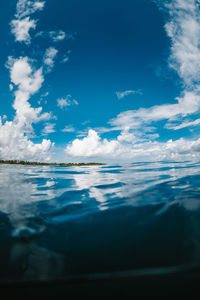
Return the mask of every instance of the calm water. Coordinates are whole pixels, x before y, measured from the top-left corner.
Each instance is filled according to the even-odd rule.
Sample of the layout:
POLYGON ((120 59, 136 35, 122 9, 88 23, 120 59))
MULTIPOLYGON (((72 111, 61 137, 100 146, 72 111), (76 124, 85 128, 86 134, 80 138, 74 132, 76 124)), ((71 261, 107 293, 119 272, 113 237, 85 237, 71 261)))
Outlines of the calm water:
POLYGON ((0 165, 0 281, 7 281, 48 280, 89 276, 97 278, 119 276, 130 274, 148 274, 173 272, 200 266, 200 163, 171 163, 163 162, 161 163, 136 163, 124 165, 117 165, 74 167, 0 165))

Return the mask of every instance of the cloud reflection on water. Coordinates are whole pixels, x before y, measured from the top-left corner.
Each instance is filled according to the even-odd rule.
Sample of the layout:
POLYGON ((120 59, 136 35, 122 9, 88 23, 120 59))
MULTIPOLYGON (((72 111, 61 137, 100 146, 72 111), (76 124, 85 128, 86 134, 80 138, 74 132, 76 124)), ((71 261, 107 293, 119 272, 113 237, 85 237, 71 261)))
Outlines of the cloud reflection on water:
MULTIPOLYGON (((70 270, 70 257, 67 253, 71 251, 72 256, 76 242, 80 252, 86 241, 74 240, 73 234, 70 236, 70 224, 74 224, 74 231, 80 240, 79 229, 76 225, 80 221, 95 227, 101 215, 107 211, 111 218, 122 211, 118 217, 122 224, 127 222, 126 217, 133 221, 128 230, 134 230, 139 226, 147 226, 146 222, 151 219, 159 222, 159 216, 163 215, 173 207, 182 208, 191 213, 187 221, 190 226, 190 240, 195 246, 195 259, 199 261, 197 247, 199 247, 198 232, 200 225, 198 220, 200 205, 200 189, 198 185, 200 173, 200 165, 187 163, 163 163, 132 164, 120 166, 65 167, 0 165, 0 212, 5 215, 9 223, 6 233, 12 241, 12 245, 8 248, 11 268, 16 265, 18 270, 14 276, 28 280, 33 278, 41 280, 52 278, 59 278, 70 270), (138 215, 146 208, 146 217, 142 216, 138 224, 129 213, 134 213, 134 208, 138 215), (116 210, 112 215, 112 209, 116 210), (52 244, 51 239, 55 240, 52 244)), ((107 216, 102 226, 102 232, 106 226, 115 226, 111 224, 107 216)), ((94 239, 88 228, 84 224, 87 235, 94 239)), ((152 235, 152 244, 155 237, 152 235)), ((122 243, 128 243, 127 239, 122 243)), ((75 256, 76 260, 81 258, 75 256)))

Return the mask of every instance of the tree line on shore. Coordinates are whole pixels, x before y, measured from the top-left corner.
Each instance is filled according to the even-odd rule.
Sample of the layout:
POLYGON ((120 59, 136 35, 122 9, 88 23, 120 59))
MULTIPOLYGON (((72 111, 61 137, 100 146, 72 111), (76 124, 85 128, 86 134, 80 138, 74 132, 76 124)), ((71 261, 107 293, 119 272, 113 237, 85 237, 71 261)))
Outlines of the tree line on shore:
POLYGON ((61 166, 85 166, 102 165, 106 165, 102 163, 91 162, 87 163, 55 163, 39 162, 35 162, 19 160, 0 160, 0 164, 9 164, 26 165, 47 165, 52 166, 50 165, 61 166))

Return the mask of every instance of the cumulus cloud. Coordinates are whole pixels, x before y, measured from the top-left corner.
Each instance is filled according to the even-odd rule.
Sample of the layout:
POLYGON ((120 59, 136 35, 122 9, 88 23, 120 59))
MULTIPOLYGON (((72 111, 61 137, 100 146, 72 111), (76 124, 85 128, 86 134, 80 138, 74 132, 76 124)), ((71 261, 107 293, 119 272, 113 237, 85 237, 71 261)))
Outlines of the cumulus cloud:
MULTIPOLYGON (((1 159, 41 160, 50 160, 51 156, 51 150, 55 144, 48 139, 44 139, 39 143, 35 143, 29 138, 34 137, 34 131, 33 124, 43 121, 47 121, 52 118, 51 113, 42 111, 42 107, 32 107, 29 101, 31 97, 39 91, 44 81, 45 67, 53 68, 53 60, 58 50, 50 47, 46 53, 45 61, 42 67, 36 68, 34 66, 34 60, 32 60, 26 56, 17 58, 9 57, 6 66, 9 70, 10 74, 10 80, 9 89, 13 92, 14 98, 13 107, 15 111, 15 115, 12 121, 7 121, 5 117, 6 116, 0 117, 0 155, 1 159)), ((16 41, 23 42, 29 44, 31 40, 30 34, 30 30, 36 28, 36 21, 31 19, 30 15, 43 9, 45 2, 43 1, 36 1, 18 0, 15 19, 11 21, 11 31, 15 36, 16 41)), ((55 124, 46 123, 42 133, 45 135, 54 131, 55 124)))
POLYGON ((129 135, 127 140, 126 135, 122 134, 115 139, 111 140, 103 139, 100 138, 96 131, 92 130, 89 130, 88 134, 89 135, 82 139, 75 139, 71 144, 67 145, 65 150, 68 155, 79 157, 90 157, 92 158, 99 157, 108 162, 111 159, 117 159, 125 161, 147 161, 178 160, 200 160, 200 139, 195 141, 182 138, 175 141, 170 140, 167 142, 150 141, 142 143, 134 143, 134 136, 130 137, 129 135))
POLYGON ((16 19, 12 20, 10 24, 11 26, 11 31, 14 35, 15 36, 15 40, 19 42, 25 42, 26 44, 30 44, 31 39, 29 31, 36 28, 36 20, 32 19, 30 19, 30 15, 34 13, 39 10, 42 10, 44 6, 45 2, 43 1, 35 1, 19 0, 17 3, 16 13, 15 15, 16 19))
POLYGON ((37 69, 33 70, 29 61, 28 57, 20 57, 19 59, 15 59, 10 57, 9 60, 10 77, 11 81, 18 89, 14 92, 15 100, 13 106, 16 112, 15 119, 24 126, 31 128, 31 123, 49 119, 51 117, 49 113, 41 113, 42 107, 35 108, 31 107, 30 103, 28 101, 31 96, 37 92, 38 92, 42 85, 44 78, 42 72, 42 68, 37 69))
POLYGON ((29 32, 31 28, 34 29, 36 28, 36 21, 34 20, 32 20, 28 17, 27 17, 23 19, 19 19, 13 20, 11 22, 11 31, 15 36, 15 40, 19 42, 24 42, 27 44, 29 44, 31 39, 30 36, 29 32))
POLYGON ((36 143, 32 142, 24 132, 22 128, 19 123, 15 120, 10 122, 6 121, 4 124, 0 121, 0 155, 1 159, 5 159, 28 160, 35 160, 39 161, 44 160, 50 160, 50 151, 54 144, 49 140, 43 139, 41 143, 36 143))
POLYGON ((17 59, 9 57, 7 65, 9 69, 12 86, 15 86, 15 90, 14 94, 15 98, 13 105, 15 112, 15 116, 13 121, 4 121, 0 118, 0 157, 3 159, 15 159, 38 160, 46 160, 50 159, 50 151, 54 144, 49 140, 44 139, 41 143, 36 144, 30 140, 29 136, 34 134, 32 124, 41 121, 48 120, 52 117, 50 113, 42 113, 42 107, 33 108, 29 102, 30 97, 39 91, 44 80, 42 72, 42 68, 36 69, 32 66, 31 61, 28 57, 21 57, 17 59))
POLYGON ((72 105, 78 105, 78 101, 76 99, 72 99, 72 96, 69 94, 64 98, 57 99, 57 106, 62 109, 63 109, 72 105))
POLYGON ((133 94, 131 95, 137 94, 142 95, 142 93, 141 89, 137 90, 128 90, 121 92, 118 91, 115 93, 118 99, 121 99, 127 96, 133 94))
POLYGON ((28 57, 20 57, 19 59, 15 59, 11 57, 9 59, 11 63, 10 68, 10 78, 12 83, 17 86, 21 90, 28 93, 28 97, 38 91, 41 87, 42 83, 44 80, 42 73, 42 68, 38 68, 40 69, 34 71, 30 64, 29 59, 28 57))
POLYGON ((113 141, 109 142, 109 141, 105 139, 101 141, 101 140, 96 131, 92 130, 89 130, 88 135, 88 136, 82 139, 75 139, 72 143, 72 144, 67 146, 66 151, 69 154, 73 156, 82 156, 84 157, 102 155, 102 153, 107 154, 113 153, 113 152, 116 148, 118 143, 117 141, 113 141))

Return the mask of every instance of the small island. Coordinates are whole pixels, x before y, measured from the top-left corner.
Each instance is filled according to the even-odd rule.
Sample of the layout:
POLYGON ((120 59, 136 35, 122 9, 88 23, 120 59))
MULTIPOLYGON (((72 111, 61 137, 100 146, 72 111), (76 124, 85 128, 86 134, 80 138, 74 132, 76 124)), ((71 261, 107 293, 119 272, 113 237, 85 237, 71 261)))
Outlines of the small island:
POLYGON ((90 162, 88 163, 56 163, 38 162, 22 161, 18 160, 0 160, 0 164, 8 164, 25 165, 30 165, 47 166, 91 166, 106 165, 103 163, 90 162))

